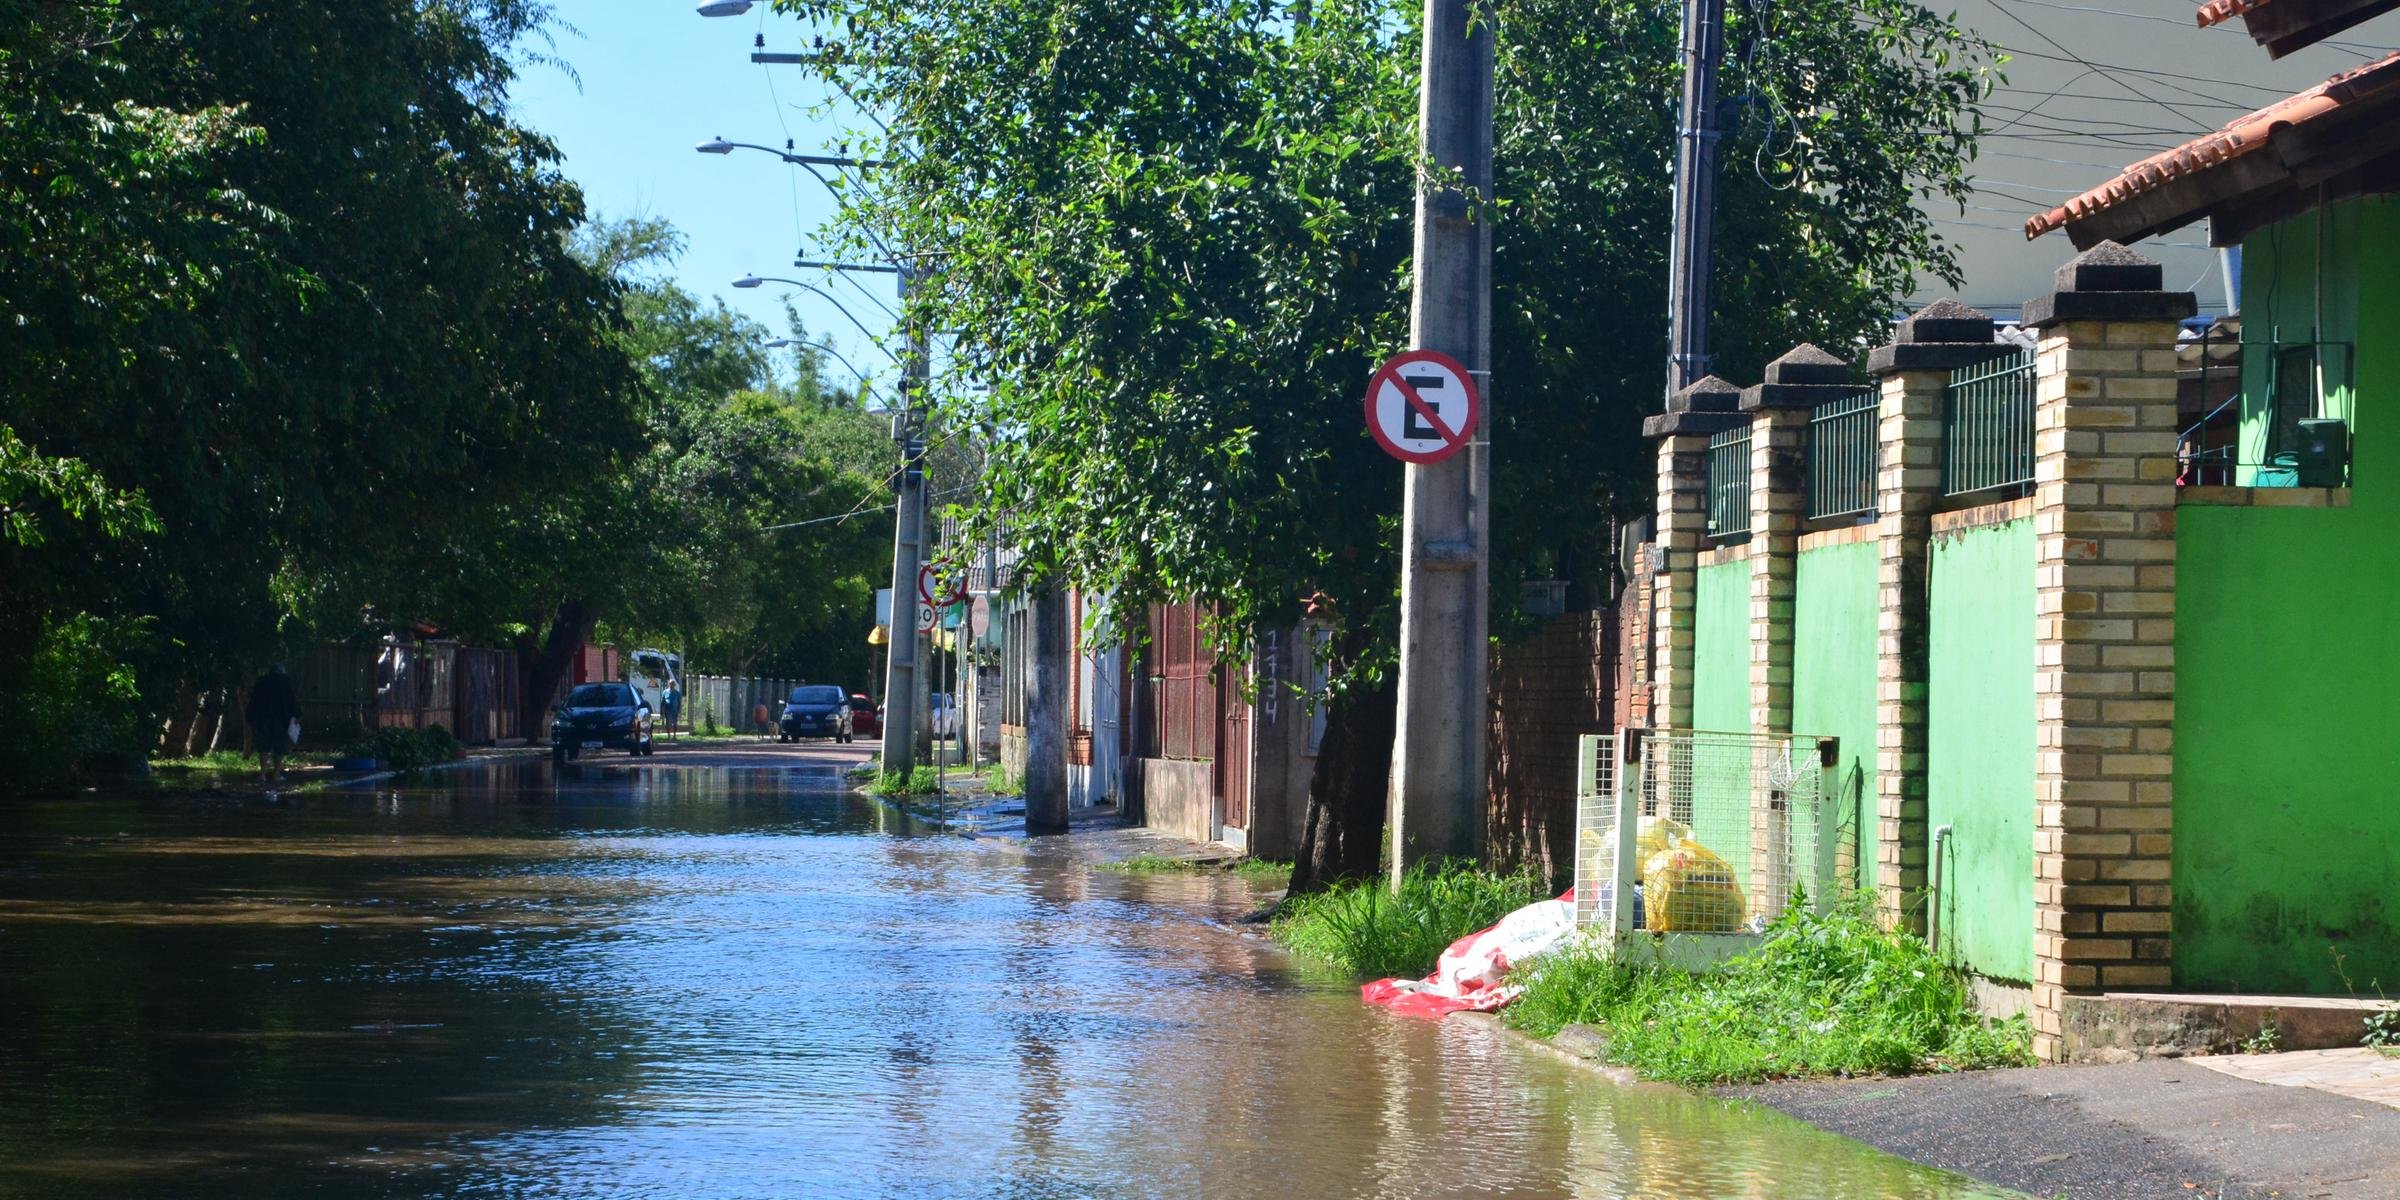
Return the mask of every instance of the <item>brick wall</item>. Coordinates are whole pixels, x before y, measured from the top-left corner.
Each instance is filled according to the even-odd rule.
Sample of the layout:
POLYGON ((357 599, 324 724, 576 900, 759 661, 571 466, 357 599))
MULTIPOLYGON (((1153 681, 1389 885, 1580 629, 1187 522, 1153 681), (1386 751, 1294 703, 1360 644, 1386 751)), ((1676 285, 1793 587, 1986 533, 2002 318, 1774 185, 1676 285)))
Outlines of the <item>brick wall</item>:
POLYGON ((1494 652, 1490 669, 1491 720, 1487 744, 1487 834, 1492 865, 1504 870, 1528 865, 1560 889, 1571 883, 1578 736, 1611 730, 1615 724, 1620 614, 1613 609, 1558 616, 1527 641, 1494 652))

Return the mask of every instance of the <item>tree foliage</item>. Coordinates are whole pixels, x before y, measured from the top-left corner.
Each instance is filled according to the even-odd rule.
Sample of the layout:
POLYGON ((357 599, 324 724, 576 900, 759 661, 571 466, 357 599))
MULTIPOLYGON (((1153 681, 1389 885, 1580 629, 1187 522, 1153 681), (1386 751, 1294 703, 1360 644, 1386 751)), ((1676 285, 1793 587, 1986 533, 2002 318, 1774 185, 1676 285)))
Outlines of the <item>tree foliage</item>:
MULTIPOLYGON (((842 33, 819 66, 876 118, 860 136, 894 166, 852 189, 849 228, 929 251, 931 283, 911 297, 917 319, 961 333, 960 369, 991 389, 954 392, 953 417, 999 430, 978 515, 1006 523, 1029 565, 1114 594, 1123 620, 1151 601, 1197 598, 1217 607, 1229 632, 1285 625, 1312 596, 1330 597, 1338 662, 1367 695, 1394 642, 1400 466, 1377 452, 1362 428, 1359 397, 1373 362, 1403 347, 1416 158, 1416 12, 1378 0, 778 0, 842 33)), ((1588 602, 1606 581, 1611 516, 1645 509, 1651 484, 1637 422, 1664 390, 1666 231, 1680 73, 1674 8, 1638 0, 1498 0, 1497 194, 1479 209, 1495 224, 1491 407, 1495 612, 1506 619, 1522 579, 1569 577, 1588 602)), ((1728 15, 1727 124, 1716 265, 1719 370, 1741 378, 1802 339, 1848 348, 1867 341, 1920 274, 1953 274, 1951 252, 1915 204, 1924 195, 1959 197, 1986 75, 1984 47, 1912 0, 1749 0, 1728 15)), ((1363 794, 1362 813, 1380 804, 1380 773, 1352 770, 1316 780, 1363 794)), ((1385 748, 1335 734, 1328 738, 1369 759, 1385 748)))
POLYGON ((539 491, 629 449, 630 373, 606 337, 614 302, 609 281, 566 253, 582 204, 545 141, 510 122, 501 107, 515 43, 548 17, 535 0, 384 0, 302 7, 248 0, 0 4, 0 420, 37 458, 74 461, 109 488, 145 499, 159 535, 117 539, 104 521, 65 528, 0 562, 0 663, 20 664, 52 611, 72 607, 113 619, 147 618, 165 655, 153 674, 219 678, 253 666, 306 626, 334 624, 394 598, 384 564, 475 521, 482 506, 539 491))

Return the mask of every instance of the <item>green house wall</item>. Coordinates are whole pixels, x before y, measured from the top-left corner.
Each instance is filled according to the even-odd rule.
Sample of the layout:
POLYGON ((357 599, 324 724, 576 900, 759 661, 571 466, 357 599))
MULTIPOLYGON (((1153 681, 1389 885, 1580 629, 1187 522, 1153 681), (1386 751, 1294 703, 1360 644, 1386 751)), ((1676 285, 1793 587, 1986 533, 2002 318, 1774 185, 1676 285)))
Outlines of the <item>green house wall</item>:
POLYGON ((1745 560, 1700 567, 1695 586, 1695 642, 1693 696, 1693 729, 1737 733, 1749 729, 1750 645, 1749 601, 1750 564, 1745 560))
POLYGON ((1792 697, 1792 727, 1795 733, 1839 738, 1840 752, 1837 776, 1849 863, 1857 864, 1861 831, 1871 831, 1877 727, 1878 545, 1871 539, 1801 551, 1796 560, 1792 697))
MULTIPOLYGON (((2354 288, 2357 347, 2353 482, 2348 508, 2181 506, 2177 512, 2176 698, 2173 809, 2174 975, 2180 988, 2345 993, 2400 986, 2400 685, 2400 436, 2379 411, 2400 388, 2400 253, 2400 204, 2381 199, 2337 205, 2330 265, 2354 288)), ((2245 240, 2245 337, 2279 245, 2289 267, 2305 245, 2313 265, 2315 218, 2307 215, 2245 240)), ((2273 275, 2278 304, 2315 293, 2296 267, 2273 275)))
POLYGON ((2030 981, 2033 971, 2033 836, 2036 754, 2034 537, 2030 519, 1937 535, 1932 541, 1929 585, 1927 740, 1928 754, 1927 829, 1952 825, 1938 894, 1940 936, 1944 951, 1980 974, 2011 981, 2030 981))

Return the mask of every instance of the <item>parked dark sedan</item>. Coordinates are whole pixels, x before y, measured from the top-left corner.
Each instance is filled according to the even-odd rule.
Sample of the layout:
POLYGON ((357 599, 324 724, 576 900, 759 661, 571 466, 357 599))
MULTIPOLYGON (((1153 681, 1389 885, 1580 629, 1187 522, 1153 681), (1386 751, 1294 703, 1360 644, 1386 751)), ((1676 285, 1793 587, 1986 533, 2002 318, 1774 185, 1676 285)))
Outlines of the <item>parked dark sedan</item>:
POLYGON ((585 750, 624 749, 636 757, 653 753, 652 712, 632 687, 624 683, 589 683, 576 686, 555 711, 551 736, 553 760, 562 764, 585 750))
POLYGON ((826 737, 845 743, 851 740, 851 716, 849 698, 840 687, 831 685, 803 685, 794 688, 787 699, 779 723, 779 741, 792 742, 808 737, 826 737))

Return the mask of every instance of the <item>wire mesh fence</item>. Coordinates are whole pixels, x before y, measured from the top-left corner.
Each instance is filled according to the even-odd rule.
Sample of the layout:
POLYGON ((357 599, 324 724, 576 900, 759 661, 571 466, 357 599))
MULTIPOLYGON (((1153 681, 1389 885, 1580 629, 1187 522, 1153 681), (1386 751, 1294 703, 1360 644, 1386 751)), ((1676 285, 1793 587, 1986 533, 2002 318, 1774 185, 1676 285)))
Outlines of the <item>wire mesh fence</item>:
POLYGON ((1817 405, 1811 410, 1807 456, 1807 517, 1813 520, 1872 514, 1876 506, 1876 461, 1879 396, 1873 388, 1864 388, 1851 395, 1817 405))
POLYGON ((1619 933, 1755 934, 1800 895, 1822 900, 1830 894, 1838 834, 1829 828, 1829 757, 1818 739, 1690 731, 1635 731, 1582 739, 1576 874, 1578 921, 1619 933), (1619 897, 1630 897, 1630 911, 1620 907, 1619 897))

